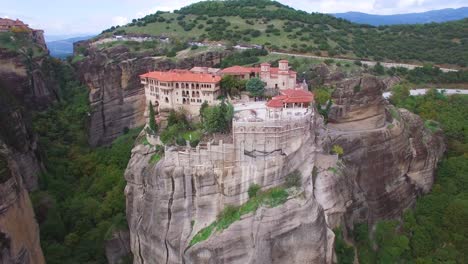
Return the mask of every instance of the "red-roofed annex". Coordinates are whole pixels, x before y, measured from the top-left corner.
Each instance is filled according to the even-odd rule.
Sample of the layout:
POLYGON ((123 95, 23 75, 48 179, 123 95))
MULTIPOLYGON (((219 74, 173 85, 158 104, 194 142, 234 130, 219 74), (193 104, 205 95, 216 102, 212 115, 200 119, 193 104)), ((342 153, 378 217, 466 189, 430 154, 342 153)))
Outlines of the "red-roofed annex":
POLYGON ((274 97, 269 101, 267 102, 266 106, 270 108, 293 108, 298 107, 305 108, 309 107, 312 102, 313 104, 314 98, 314 94, 308 91, 301 89, 289 89, 285 90, 281 90, 279 95, 274 97))

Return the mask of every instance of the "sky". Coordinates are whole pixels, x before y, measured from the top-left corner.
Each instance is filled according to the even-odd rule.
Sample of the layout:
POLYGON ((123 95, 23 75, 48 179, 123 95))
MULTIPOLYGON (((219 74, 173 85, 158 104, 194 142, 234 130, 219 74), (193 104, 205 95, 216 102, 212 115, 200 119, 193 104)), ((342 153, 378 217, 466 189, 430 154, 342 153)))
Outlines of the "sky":
MULTIPOLYGON (((123 25, 134 19, 159 11, 173 11, 199 0, 78 0, 13 0, 0 0, 0 17, 17 18, 22 20, 33 28, 44 29, 46 35, 82 35, 99 33, 103 30, 115 25, 123 25)), ((455 8, 468 6, 468 0, 278 0, 282 3, 297 9, 303 10, 308 12, 337 13, 351 11, 356 11, 375 14, 392 14, 420 12, 445 8, 455 8)))

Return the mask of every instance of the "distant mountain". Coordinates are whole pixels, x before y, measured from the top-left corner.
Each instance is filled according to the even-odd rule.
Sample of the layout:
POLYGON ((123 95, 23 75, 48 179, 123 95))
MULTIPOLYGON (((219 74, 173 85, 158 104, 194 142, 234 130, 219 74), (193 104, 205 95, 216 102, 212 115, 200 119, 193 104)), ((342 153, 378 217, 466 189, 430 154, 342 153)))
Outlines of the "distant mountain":
POLYGON ((95 36, 93 35, 89 35, 91 36, 82 36, 65 39, 59 40, 50 41, 46 42, 48 49, 50 50, 50 54, 54 57, 60 58, 64 58, 73 54, 73 43, 78 41, 90 39, 91 38, 95 36))
POLYGON ((450 8, 446 9, 436 10, 420 13, 397 14, 395 15, 376 15, 357 12, 351 12, 332 14, 336 17, 341 18, 348 20, 352 22, 363 24, 368 24, 376 26, 383 25, 408 24, 419 24, 435 22, 444 22, 463 19, 468 17, 468 7, 461 7, 463 8, 454 9, 450 8))

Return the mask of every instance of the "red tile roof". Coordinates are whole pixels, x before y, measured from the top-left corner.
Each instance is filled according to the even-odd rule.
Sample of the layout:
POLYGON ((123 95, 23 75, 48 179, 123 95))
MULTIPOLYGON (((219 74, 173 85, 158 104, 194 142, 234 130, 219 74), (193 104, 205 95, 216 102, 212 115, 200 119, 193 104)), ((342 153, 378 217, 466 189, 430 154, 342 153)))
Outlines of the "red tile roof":
POLYGON ((159 81, 168 82, 189 82, 210 83, 217 83, 221 81, 221 77, 215 75, 203 73, 193 73, 189 71, 185 70, 172 70, 165 72, 159 71, 149 72, 140 76, 140 78, 148 78, 155 79, 159 81))
POLYGON ((286 90, 281 90, 280 93, 289 97, 314 97, 314 96, 312 92, 301 89, 284 89, 286 90))
POLYGON ((300 89, 285 89, 287 90, 282 90, 280 91, 281 95, 276 96, 271 99, 266 105, 269 107, 279 107, 279 103, 281 103, 281 107, 284 103, 310 103, 314 101, 314 94, 308 91, 300 89))
POLYGON ((253 67, 234 66, 226 68, 222 70, 221 69, 221 73, 226 74, 248 74, 258 72, 260 71, 260 68, 254 67, 253 67))
POLYGON ((273 99, 269 101, 268 101, 266 105, 267 107, 278 108, 282 108, 283 106, 283 101, 281 100, 273 99))

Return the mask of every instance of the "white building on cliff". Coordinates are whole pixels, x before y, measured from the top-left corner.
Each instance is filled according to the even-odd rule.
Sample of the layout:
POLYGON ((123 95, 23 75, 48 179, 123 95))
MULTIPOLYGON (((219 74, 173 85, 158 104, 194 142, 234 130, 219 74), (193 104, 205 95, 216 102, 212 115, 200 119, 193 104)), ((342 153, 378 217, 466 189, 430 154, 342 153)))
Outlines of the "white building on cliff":
POLYGON ((205 73, 196 73, 186 70, 172 70, 165 72, 159 71, 149 72, 140 76, 141 82, 145 87, 145 93, 147 106, 151 100, 151 103, 160 110, 176 110, 181 108, 193 115, 198 115, 200 107, 204 101, 211 105, 216 104, 216 99, 221 95, 220 86, 221 76, 205 73))

